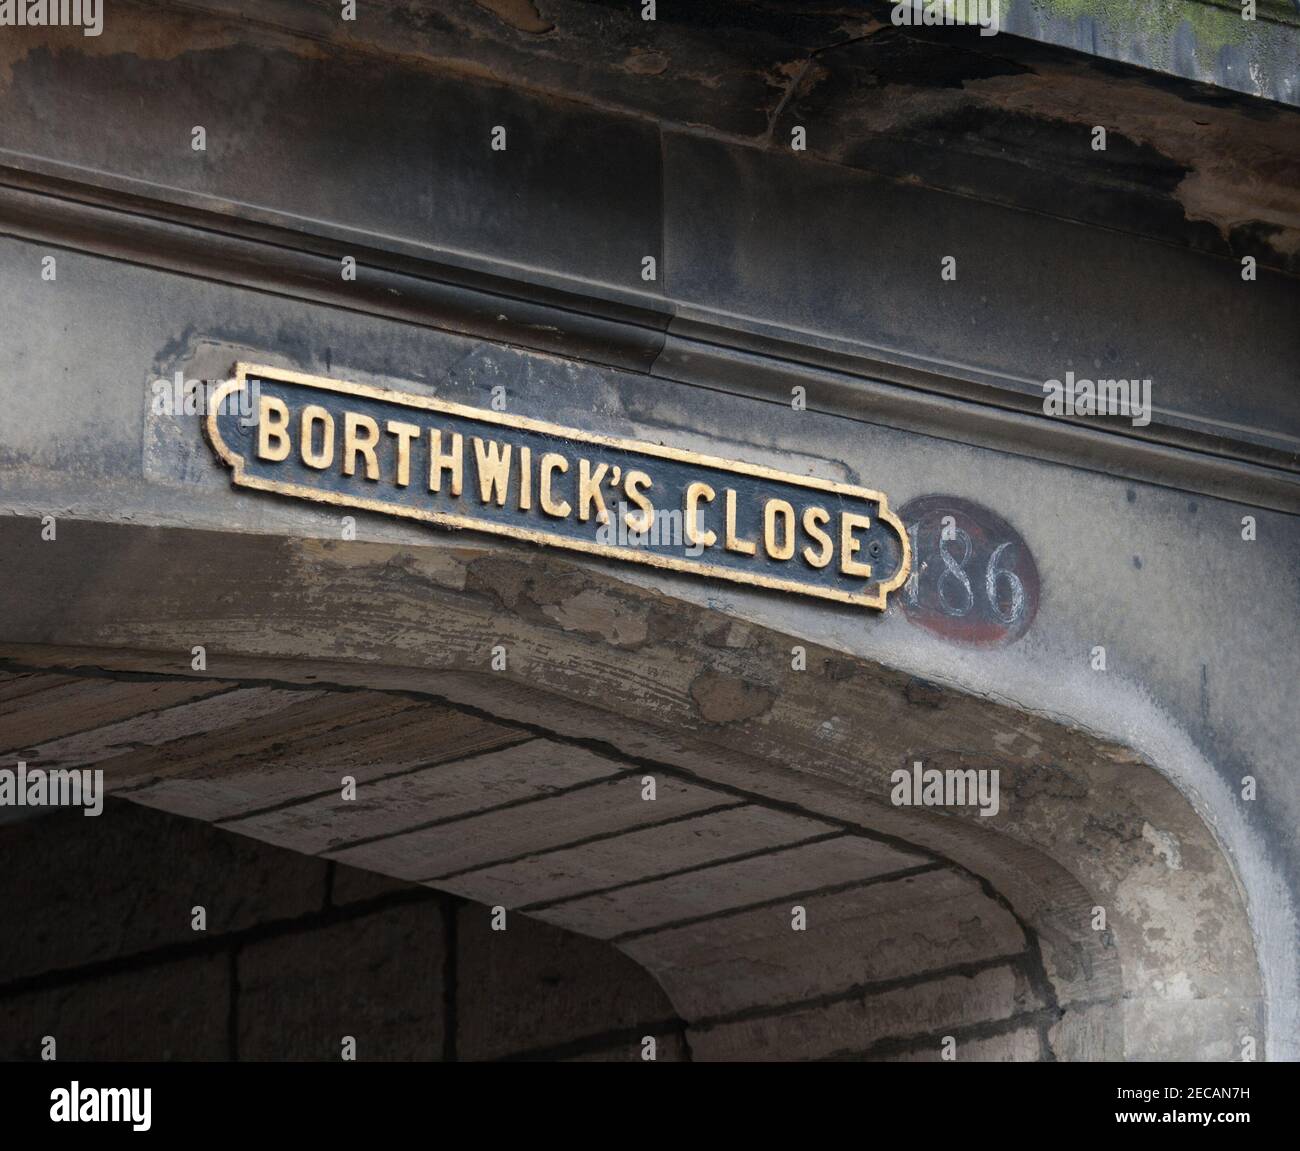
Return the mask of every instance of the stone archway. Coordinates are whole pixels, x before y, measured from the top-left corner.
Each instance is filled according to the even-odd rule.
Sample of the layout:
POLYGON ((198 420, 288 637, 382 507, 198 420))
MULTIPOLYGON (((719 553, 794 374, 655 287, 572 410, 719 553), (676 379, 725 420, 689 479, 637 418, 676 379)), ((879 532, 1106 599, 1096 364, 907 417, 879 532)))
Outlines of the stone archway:
POLYGON ((1120 747, 989 700, 961 694, 617 581, 587 567, 522 550, 428 549, 89 524, 65 527, 55 569, 8 523, 22 591, 0 654, 33 690, 68 691, 67 683, 38 683, 45 669, 76 667, 103 676, 98 701, 84 700, 78 734, 43 735, 38 708, 12 744, 35 764, 95 762, 122 794, 261 838, 515 909, 613 942, 657 977, 685 1021, 696 1058, 935 1058, 950 1034, 967 1058, 1228 1058, 1240 1035, 1263 1033, 1258 974, 1243 903, 1227 860, 1183 796, 1156 770, 1120 747), (1003 799, 998 817, 890 804, 890 773, 916 759, 941 768, 998 769, 1003 799), (345 813, 333 795, 348 764, 369 798, 345 813), (791 669, 791 646, 806 646, 806 671, 791 669), (206 647, 206 671, 189 667, 194 644, 206 647), (805 909, 808 931, 791 930, 794 907, 805 909), (505 649, 505 669, 491 671, 491 649, 505 649))

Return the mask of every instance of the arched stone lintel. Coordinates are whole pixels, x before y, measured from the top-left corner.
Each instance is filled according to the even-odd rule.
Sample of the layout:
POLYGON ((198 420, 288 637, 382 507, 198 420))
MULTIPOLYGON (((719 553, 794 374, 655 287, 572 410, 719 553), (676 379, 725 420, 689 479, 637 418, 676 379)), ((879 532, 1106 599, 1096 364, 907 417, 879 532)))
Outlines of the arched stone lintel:
POLYGON ((50 647, 95 649, 78 657, 103 667, 187 673, 189 646, 202 641, 208 650, 208 674, 283 682, 330 682, 436 695, 523 723, 544 717, 548 730, 857 828, 865 834, 919 849, 977 877, 988 896, 1015 916, 1037 954, 1056 1020, 1048 1030, 1055 1058, 1233 1058, 1240 1035, 1264 1033, 1259 978, 1245 907, 1228 861, 1192 807, 1166 777, 1122 747, 980 697, 918 683, 906 672, 807 644, 807 671, 792 670, 790 648, 801 640, 620 582, 589 566, 521 550, 429 549, 80 523, 53 550, 15 540, 17 609, 7 621, 0 656, 17 662, 60 659, 50 647), (917 760, 942 769, 997 769, 1001 783, 999 815, 891 805, 891 773, 917 760), (508 652, 504 670, 489 669, 494 646, 508 652), (1106 928, 1093 928, 1097 908, 1106 911, 1106 928))

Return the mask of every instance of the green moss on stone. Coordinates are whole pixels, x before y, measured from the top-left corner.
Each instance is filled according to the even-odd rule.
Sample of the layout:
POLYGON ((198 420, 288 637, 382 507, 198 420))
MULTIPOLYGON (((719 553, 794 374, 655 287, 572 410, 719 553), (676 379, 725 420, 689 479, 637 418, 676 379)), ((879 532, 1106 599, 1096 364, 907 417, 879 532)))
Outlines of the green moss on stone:
POLYGON ((1241 18, 1239 7, 1221 7, 1194 0, 1001 0, 1003 14, 1015 6, 1027 4, 1040 13, 1075 20, 1091 17, 1107 39, 1136 41, 1141 44, 1148 59, 1158 68, 1169 66, 1176 34, 1184 23, 1191 28, 1196 59, 1204 66, 1211 66, 1224 48, 1246 43, 1252 24, 1241 18))

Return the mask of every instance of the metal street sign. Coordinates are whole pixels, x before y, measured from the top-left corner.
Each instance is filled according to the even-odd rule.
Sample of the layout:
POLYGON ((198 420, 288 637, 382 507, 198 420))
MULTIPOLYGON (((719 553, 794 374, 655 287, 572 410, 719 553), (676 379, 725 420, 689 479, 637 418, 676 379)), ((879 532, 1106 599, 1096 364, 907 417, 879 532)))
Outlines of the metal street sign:
POLYGON ((908 537, 881 492, 647 443, 602 435, 422 396, 241 363, 232 379, 217 390, 206 414, 206 434, 219 457, 232 468, 235 486, 496 535, 736 583, 883 609, 888 594, 906 582, 911 562, 908 537))

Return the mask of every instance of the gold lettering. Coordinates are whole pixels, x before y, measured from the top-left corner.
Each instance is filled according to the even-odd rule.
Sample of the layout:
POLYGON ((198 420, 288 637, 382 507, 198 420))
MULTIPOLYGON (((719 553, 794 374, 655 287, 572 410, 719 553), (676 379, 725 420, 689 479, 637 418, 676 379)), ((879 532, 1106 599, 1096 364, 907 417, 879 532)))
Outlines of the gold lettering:
POLYGON ((821 552, 815 553, 811 547, 805 546, 802 552, 804 558, 809 565, 818 569, 826 567, 831 561, 833 554, 833 542, 830 536, 821 529, 821 525, 828 523, 830 519, 830 513, 819 506, 810 506, 805 509, 802 519, 804 531, 820 544, 821 552))
POLYGON ((289 416, 287 405, 281 400, 275 397, 264 395, 259 397, 258 438, 258 456, 263 459, 278 462, 286 459, 291 449, 287 428, 289 416), (273 439, 276 446, 270 445, 273 439))
POLYGON ((319 405, 308 405, 301 411, 301 454, 304 464, 315 469, 322 470, 331 466, 333 460, 334 442, 334 421, 329 412, 319 405), (315 452, 313 441, 313 425, 318 422, 323 426, 321 452, 315 452))
POLYGON ((531 448, 527 447, 521 447, 520 456, 520 485, 519 508, 523 511, 531 510, 532 500, 531 448))
POLYGON ((716 533, 711 530, 700 532, 698 523, 700 516, 698 506, 700 502, 713 502, 716 493, 708 484, 701 482, 694 482, 688 485, 685 495, 685 513, 684 534, 688 544, 698 547, 710 547, 716 542, 716 533))
POLYGON ((379 466, 375 449, 379 439, 379 428, 375 420, 368 416, 345 412, 344 457, 343 474, 349 476, 354 475, 357 454, 365 457, 365 475, 368 480, 379 480, 379 466), (359 433, 364 429, 366 434, 362 437, 359 433))
POLYGON ((484 442, 480 437, 474 437, 481 501, 486 504, 492 501, 494 494, 498 506, 504 506, 508 496, 509 472, 512 448, 508 443, 503 448, 495 441, 484 442))
POLYGON ((651 478, 644 471, 634 470, 628 472, 625 478, 624 491, 626 499, 640 510, 627 513, 626 522, 629 532, 641 534, 649 531, 654 521, 654 507, 651 501, 642 494, 642 490, 652 487, 651 478))
POLYGON ((872 575, 871 565, 858 562, 853 557, 860 551, 861 542, 854 537, 853 532, 855 528, 868 528, 871 522, 869 517, 843 511, 841 515, 841 570, 844 574, 866 578, 872 575))
POLYGON ((566 473, 569 466, 564 457, 556 453, 546 453, 542 456, 540 467, 539 495, 541 508, 544 513, 562 519, 571 513, 571 505, 566 501, 555 502, 552 495, 552 476, 555 471, 566 473))
POLYGON ((421 435, 421 428, 416 425, 400 421, 390 420, 386 422, 386 430, 397 437, 396 452, 396 485, 400 487, 410 486, 410 459, 412 442, 421 435))
POLYGON ((793 507, 786 501, 778 499, 769 499, 764 506, 764 547, 770 557, 779 560, 788 560, 793 556, 795 549, 795 520, 793 507), (779 547, 776 541, 776 521, 778 512, 784 521, 784 526, 782 530, 783 539, 779 547))
POLYGON ((728 489, 725 494, 726 498, 725 527, 725 546, 727 550, 747 555, 754 555, 756 551, 756 545, 753 541, 739 539, 736 534, 737 495, 733 489, 728 489))
POLYGON ((579 520, 586 522, 590 517, 592 503, 600 505, 596 515, 597 522, 604 524, 608 522, 609 515, 600 486, 609 466, 602 462, 593 473, 588 459, 582 458, 580 462, 579 491, 579 520))
POLYGON ((463 484, 463 440, 460 433, 453 433, 451 451, 444 455, 441 450, 441 431, 430 428, 430 462, 429 491, 440 492, 442 472, 447 469, 451 472, 450 494, 456 497, 461 496, 463 484))

